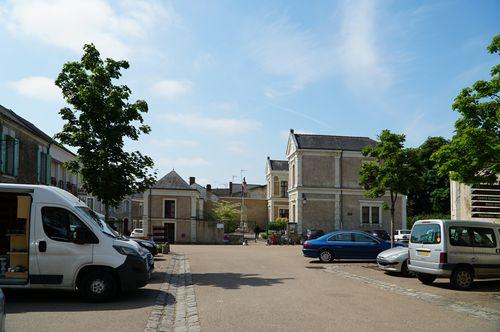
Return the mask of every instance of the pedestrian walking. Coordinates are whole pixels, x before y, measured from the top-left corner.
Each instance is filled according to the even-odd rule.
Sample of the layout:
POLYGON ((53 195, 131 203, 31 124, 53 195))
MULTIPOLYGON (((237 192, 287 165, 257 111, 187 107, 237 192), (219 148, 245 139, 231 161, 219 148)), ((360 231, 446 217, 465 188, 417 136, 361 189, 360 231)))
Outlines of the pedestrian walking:
POLYGON ((257 224, 254 229, 255 237, 255 242, 257 242, 257 239, 258 241, 260 231, 261 231, 259 226, 257 224))

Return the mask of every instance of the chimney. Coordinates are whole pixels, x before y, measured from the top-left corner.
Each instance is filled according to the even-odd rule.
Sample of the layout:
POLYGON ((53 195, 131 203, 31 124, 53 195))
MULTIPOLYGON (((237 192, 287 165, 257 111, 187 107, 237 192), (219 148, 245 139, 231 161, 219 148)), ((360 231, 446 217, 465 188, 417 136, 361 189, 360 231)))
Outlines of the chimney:
POLYGON ((230 182, 229 183, 229 196, 233 195, 232 194, 232 184, 234 183, 230 182))
POLYGON ((206 190, 209 191, 211 191, 212 187, 211 189, 211 184, 207 184, 206 186, 206 190))
POLYGON ((195 177, 189 177, 189 184, 191 185, 195 184, 195 177))
POLYGON ((294 129, 290 129, 290 133, 293 134, 294 134, 294 129))

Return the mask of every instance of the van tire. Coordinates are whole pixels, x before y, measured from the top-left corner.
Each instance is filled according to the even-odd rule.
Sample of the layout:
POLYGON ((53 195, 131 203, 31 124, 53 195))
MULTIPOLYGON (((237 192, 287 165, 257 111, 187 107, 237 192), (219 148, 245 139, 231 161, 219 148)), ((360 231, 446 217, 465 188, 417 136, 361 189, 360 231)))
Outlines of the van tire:
POLYGON ((117 290, 117 286, 115 278, 109 273, 105 271, 92 271, 83 276, 79 289, 83 297, 87 300, 93 302, 101 302, 108 301, 116 295, 117 290))
POLYGON ((453 287, 459 290, 470 290, 473 284, 473 282, 474 274, 472 269, 464 266, 459 266, 453 270, 452 274, 450 278, 450 281, 453 287))
POLYGON ((435 275, 422 273, 418 273, 417 276, 418 280, 422 282, 422 283, 426 285, 430 285, 436 280, 437 276, 435 275))

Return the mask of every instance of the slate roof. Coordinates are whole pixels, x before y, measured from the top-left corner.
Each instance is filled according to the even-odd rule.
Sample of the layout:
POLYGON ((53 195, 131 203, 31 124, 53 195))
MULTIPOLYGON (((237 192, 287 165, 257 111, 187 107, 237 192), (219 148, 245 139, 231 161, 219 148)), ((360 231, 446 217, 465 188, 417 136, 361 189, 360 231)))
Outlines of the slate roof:
POLYGON ((152 188, 155 189, 162 189, 193 190, 197 190, 192 188, 191 188, 187 182, 174 170, 173 170, 167 174, 155 183, 152 188))
POLYGON ((22 127, 33 134, 47 141, 57 145, 66 151, 75 156, 76 155, 61 144, 46 134, 38 128, 33 124, 20 116, 13 111, 4 107, 4 106, 0 105, 0 115, 1 115, 7 118, 11 121, 22 127))
POLYGON ((229 197, 229 188, 215 188, 211 190, 212 194, 213 194, 219 197, 229 197))
POLYGON ((270 160, 270 162, 271 170, 280 171, 288 171, 289 169, 288 161, 284 160, 270 160))
POLYGON ((375 146, 377 142, 367 137, 343 136, 320 135, 302 134, 294 134, 298 144, 298 149, 309 149, 332 150, 338 150, 361 151, 364 147, 371 146, 375 146))

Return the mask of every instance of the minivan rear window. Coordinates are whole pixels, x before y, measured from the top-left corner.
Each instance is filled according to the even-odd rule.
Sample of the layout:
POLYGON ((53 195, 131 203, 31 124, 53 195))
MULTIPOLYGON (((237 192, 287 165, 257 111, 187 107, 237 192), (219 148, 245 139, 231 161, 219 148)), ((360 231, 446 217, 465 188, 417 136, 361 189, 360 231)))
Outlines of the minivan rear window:
POLYGON ((411 232, 411 243, 432 244, 439 244, 441 241, 441 230, 440 225, 436 224, 419 224, 414 226, 411 232))

